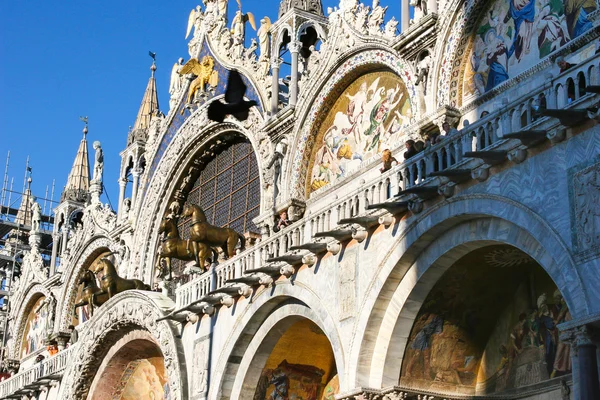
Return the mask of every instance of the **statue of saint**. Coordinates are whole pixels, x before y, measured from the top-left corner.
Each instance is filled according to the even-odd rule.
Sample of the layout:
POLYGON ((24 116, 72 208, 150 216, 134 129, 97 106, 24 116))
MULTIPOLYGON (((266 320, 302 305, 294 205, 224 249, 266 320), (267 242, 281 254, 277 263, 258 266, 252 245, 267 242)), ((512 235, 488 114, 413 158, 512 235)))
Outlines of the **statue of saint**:
POLYGON ((41 228, 42 215, 41 214, 41 208, 39 204, 35 199, 32 205, 32 230, 35 231, 39 231, 41 228))
POLYGON ((94 166, 93 179, 92 180, 97 182, 102 183, 103 168, 104 164, 103 152, 101 147, 101 143, 98 141, 93 142, 93 147, 95 150, 95 159, 94 166))
POLYGON ((181 56, 176 64, 174 64, 172 68, 169 92, 172 96, 180 91, 182 87, 182 76, 180 75, 180 71, 183 66, 184 60, 181 56))
POLYGON ((259 60, 268 60, 270 56, 270 40, 269 40, 271 24, 269 17, 265 16, 260 21, 261 25, 257 33, 259 41, 259 45, 260 53, 259 60))

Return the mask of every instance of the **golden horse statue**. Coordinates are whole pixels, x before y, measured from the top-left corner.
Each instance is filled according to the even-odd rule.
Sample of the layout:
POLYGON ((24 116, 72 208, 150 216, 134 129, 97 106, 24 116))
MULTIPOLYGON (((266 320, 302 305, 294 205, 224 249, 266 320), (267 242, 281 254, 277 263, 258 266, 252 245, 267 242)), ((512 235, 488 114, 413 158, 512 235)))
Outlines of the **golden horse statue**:
POLYGON ((218 72, 214 70, 214 60, 211 56, 205 55, 200 62, 194 58, 190 59, 180 70, 179 74, 183 75, 191 73, 197 76, 191 83, 188 92, 188 96, 187 103, 191 105, 197 92, 203 93, 205 88, 206 84, 210 84, 212 86, 216 86, 218 82, 218 72))
POLYGON ((172 219, 167 217, 161 223, 159 229, 159 233, 166 233, 166 237, 162 242, 159 251, 157 263, 158 269, 162 269, 160 266, 163 259, 165 260, 169 273, 169 280, 172 279, 171 259, 173 258, 185 261, 196 261, 197 267, 206 270, 205 265, 207 258, 213 262, 217 261, 218 255, 216 251, 207 245, 203 243, 190 240, 184 240, 180 238, 176 222, 172 219))
POLYGON ((210 246, 217 246, 222 248, 226 259, 235 255, 235 247, 240 240, 240 249, 244 251, 245 245, 245 237, 239 234, 230 228, 222 228, 214 226, 208 223, 205 215, 203 211, 199 206, 195 205, 186 204, 183 210, 182 217, 191 217, 190 239, 193 241, 204 243, 210 246))
POLYGON ((77 319, 77 308, 87 305, 89 305, 90 317, 93 316, 94 308, 98 307, 108 301, 108 294, 104 293, 100 294, 100 289, 97 285, 94 273, 91 270, 87 269, 82 272, 78 280, 78 284, 83 285, 81 295, 74 307, 74 315, 77 319))
POLYGON ((140 290, 150 290, 150 286, 137 279, 126 279, 119 276, 113 263, 108 258, 103 257, 97 264, 93 271, 96 275, 101 272, 103 273, 100 284, 100 291, 93 294, 92 299, 94 303, 98 297, 104 294, 108 294, 109 299, 113 297, 117 294, 127 290, 131 290, 135 289, 140 290))

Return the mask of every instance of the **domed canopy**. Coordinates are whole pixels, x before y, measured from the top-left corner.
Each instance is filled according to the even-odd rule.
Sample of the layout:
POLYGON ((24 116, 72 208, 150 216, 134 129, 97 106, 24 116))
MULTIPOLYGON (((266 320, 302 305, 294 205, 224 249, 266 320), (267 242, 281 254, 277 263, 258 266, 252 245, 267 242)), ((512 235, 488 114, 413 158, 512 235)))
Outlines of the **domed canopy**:
POLYGON ((323 17, 323 8, 320 0, 282 0, 280 4, 279 12, 278 17, 281 18, 286 12, 295 7, 296 8, 317 14, 323 17))

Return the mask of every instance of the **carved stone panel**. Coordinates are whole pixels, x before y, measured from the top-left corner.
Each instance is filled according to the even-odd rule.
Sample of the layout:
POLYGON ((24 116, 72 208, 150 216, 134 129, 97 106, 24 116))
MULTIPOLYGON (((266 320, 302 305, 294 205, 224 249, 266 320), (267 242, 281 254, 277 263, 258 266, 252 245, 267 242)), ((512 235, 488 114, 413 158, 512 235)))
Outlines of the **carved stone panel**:
POLYGON ((356 289, 355 284, 356 278, 356 252, 354 248, 346 251, 342 259, 339 263, 340 267, 339 272, 339 319, 342 320, 349 318, 355 315, 356 305, 356 289))
POLYGON ((578 262, 585 262, 600 256, 600 159, 597 158, 589 162, 578 165, 569 170, 569 190, 572 233, 573 243, 575 250, 575 257, 578 262))

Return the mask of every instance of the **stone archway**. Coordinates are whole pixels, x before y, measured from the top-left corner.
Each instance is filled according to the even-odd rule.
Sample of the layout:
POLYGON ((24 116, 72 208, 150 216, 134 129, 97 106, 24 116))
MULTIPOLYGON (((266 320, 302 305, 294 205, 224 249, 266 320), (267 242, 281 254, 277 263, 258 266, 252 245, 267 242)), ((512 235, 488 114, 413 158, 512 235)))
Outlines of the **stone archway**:
MULTIPOLYGON (((139 209, 137 227, 135 231, 133 250, 130 261, 130 269, 128 276, 139 278, 147 282, 152 281, 155 256, 155 248, 158 236, 158 227, 169 206, 168 199, 175 194, 179 184, 187 172, 183 167, 191 165, 195 157, 205 151, 209 152, 208 144, 218 139, 221 135, 231 132, 242 135, 252 144, 261 173, 260 178, 262 188, 265 179, 264 174, 272 148, 269 138, 262 132, 249 129, 253 126, 260 126, 263 121, 261 115, 252 107, 249 119, 242 124, 236 121, 228 120, 224 123, 216 124, 208 121, 205 111, 207 104, 199 108, 186 120, 163 152, 161 157, 155 169, 148 172, 150 178, 149 182, 144 182, 139 192, 143 199, 139 209), (142 269, 138 271, 130 270, 135 267, 142 269)), ((264 197, 261 193, 261 212, 265 209, 264 197)))
POLYGON ((248 398, 252 396, 270 355, 283 333, 300 321, 310 321, 311 326, 326 335, 325 340, 330 344, 336 368, 339 373, 339 387, 347 390, 343 373, 345 366, 344 348, 336 325, 326 308, 311 290, 298 281, 293 286, 284 280, 273 287, 258 294, 251 305, 240 315, 221 351, 216 364, 216 374, 212 380, 208 399, 248 398))
POLYGON ((410 294, 420 286, 436 283, 432 275, 427 275, 433 282, 421 279, 431 266, 440 265, 438 260, 447 260, 446 268, 469 250, 491 244, 503 243, 516 247, 539 263, 561 291, 574 317, 587 314, 589 300, 586 291, 567 249, 560 238, 544 220, 526 208, 510 200, 496 196, 471 195, 466 197, 457 197, 435 206, 418 216, 416 220, 402 221, 407 225, 398 230, 403 233, 397 239, 370 286, 378 295, 368 296, 359 315, 356 332, 360 333, 355 337, 351 348, 350 365, 356 365, 355 369, 349 371, 349 379, 355 386, 382 387, 397 384, 400 371, 397 357, 403 357, 406 342, 392 340, 397 325, 409 330, 414 321, 401 316, 402 310, 413 309, 415 317, 420 305, 414 302, 407 302, 410 294), (437 238, 432 243, 431 237, 437 238))
POLYGON ((94 378, 88 396, 89 400, 101 400, 111 398, 118 398, 123 400, 144 399, 148 398, 163 399, 170 391, 165 375, 165 360, 159 345, 148 331, 141 329, 136 329, 126 334, 113 345, 105 357, 94 378))
MULTIPOLYGON (((82 331, 70 364, 65 372, 59 395, 60 399, 82 399, 88 396, 96 373, 110 353, 112 347, 117 344, 112 356, 119 352, 118 342, 134 332, 146 338, 136 338, 154 344, 154 351, 160 350, 164 359, 165 375, 172 399, 187 399, 187 377, 181 342, 175 338, 177 329, 168 321, 155 322, 174 308, 174 302, 156 292, 127 291, 116 296, 100 308, 93 318, 82 331)), ((105 366, 110 364, 110 355, 105 366)))
POLYGON ((52 294, 48 288, 40 284, 36 284, 27 290, 27 294, 19 304, 23 305, 16 314, 16 320, 14 326, 16 329, 14 330, 15 334, 11 340, 13 340, 13 344, 11 347, 11 354, 13 359, 19 360, 21 357, 21 347, 24 337, 28 318, 33 309, 34 305, 42 298, 51 298, 52 294))
POLYGON ((406 298, 392 332, 383 375, 388 378, 402 367, 396 380, 400 379, 400 386, 449 395, 491 395, 543 383, 559 390, 559 381, 547 382, 552 378, 571 374, 570 346, 560 341, 556 325, 572 318, 562 296, 544 269, 532 258, 514 246, 491 241, 474 241, 457 246, 434 260, 425 252, 414 264, 432 265, 422 273, 406 298))
POLYGON ((320 127, 328 113, 329 108, 346 88, 363 73, 379 69, 391 71, 402 81, 407 91, 413 117, 419 116, 421 111, 419 107, 418 93, 414 84, 408 77, 415 75, 411 66, 386 49, 377 49, 353 51, 345 56, 326 76, 322 76, 306 98, 314 98, 315 102, 305 102, 308 106, 301 110, 301 117, 297 119, 296 126, 299 132, 291 144, 289 154, 293 155, 286 162, 284 173, 287 178, 283 181, 288 183, 284 189, 290 197, 303 199, 306 195, 305 182, 309 173, 308 167, 314 147, 319 145, 315 142, 314 127, 320 127))
POLYGON ((62 332, 68 332, 68 328, 72 321, 73 309, 76 299, 79 286, 77 282, 79 275, 83 268, 88 268, 95 258, 101 254, 108 251, 113 242, 109 239, 105 237, 100 236, 92 239, 83 249, 77 256, 75 263, 68 264, 68 268, 62 273, 65 280, 64 288, 60 296, 59 303, 62 307, 57 316, 58 326, 57 331, 62 332))

